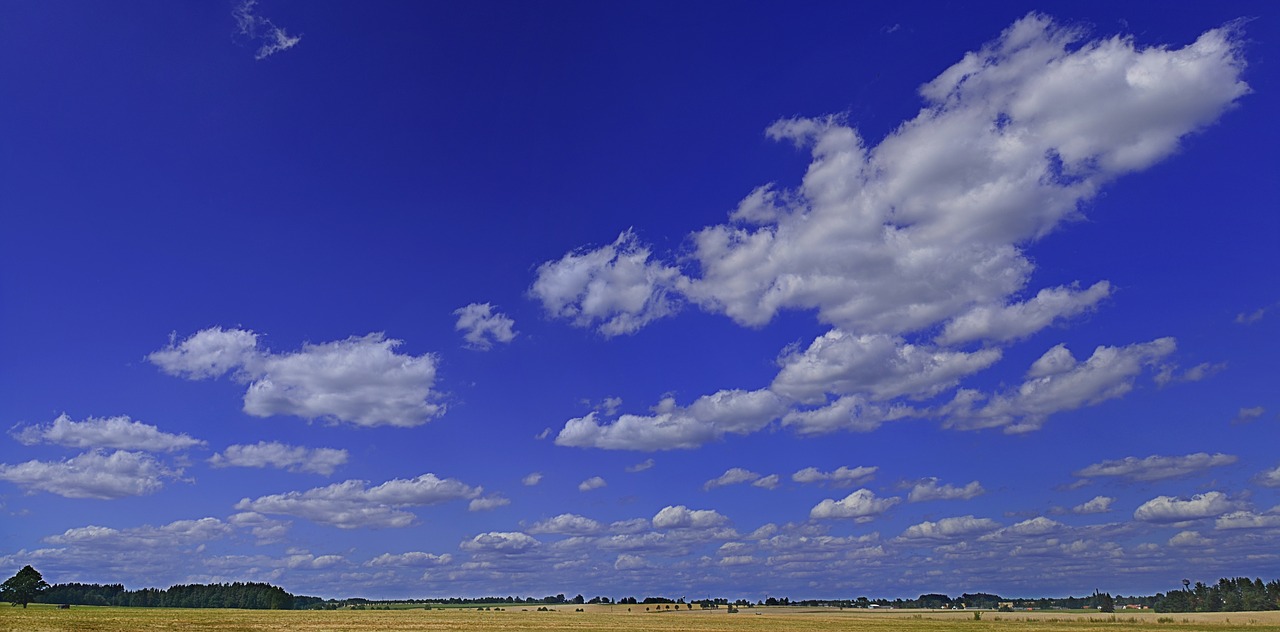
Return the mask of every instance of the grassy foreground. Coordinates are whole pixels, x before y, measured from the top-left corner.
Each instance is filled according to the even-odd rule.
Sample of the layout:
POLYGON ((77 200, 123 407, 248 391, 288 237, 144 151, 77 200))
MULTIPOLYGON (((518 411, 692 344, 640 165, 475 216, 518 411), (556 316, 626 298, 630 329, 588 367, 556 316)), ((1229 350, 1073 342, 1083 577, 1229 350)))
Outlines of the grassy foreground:
POLYGON ((625 611, 618 607, 588 607, 586 612, 574 612, 572 607, 544 613, 531 610, 480 611, 460 609, 366 611, 263 611, 216 609, 161 609, 76 606, 68 610, 34 604, 28 608, 0 607, 0 631, 29 632, 62 631, 303 631, 326 632, 402 630, 407 631, 485 631, 672 632, 835 631, 974 632, 1102 631, 1229 632, 1236 630, 1255 632, 1280 631, 1280 612, 1225 613, 1160 615, 1148 612, 1112 615, 1047 612, 1005 613, 983 612, 981 620, 974 620, 972 612, 942 611, 908 611, 876 612, 844 610, 785 608, 755 608, 728 615, 724 610, 668 612, 625 611))

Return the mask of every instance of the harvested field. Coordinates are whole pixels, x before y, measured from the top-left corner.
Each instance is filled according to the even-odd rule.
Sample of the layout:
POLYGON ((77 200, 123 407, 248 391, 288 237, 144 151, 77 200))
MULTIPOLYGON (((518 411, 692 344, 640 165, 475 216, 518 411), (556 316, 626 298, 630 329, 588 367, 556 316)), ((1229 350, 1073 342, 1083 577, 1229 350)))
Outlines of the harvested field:
POLYGON ((264 611, 209 609, 165 609, 82 607, 60 610, 44 604, 26 608, 0 607, 0 630, 17 632, 76 631, 301 631, 328 632, 385 631, 538 631, 561 630, 588 632, 746 632, 767 630, 949 632, 1000 632, 1161 630, 1171 632, 1280 631, 1280 612, 1162 614, 1147 612, 1104 614, 1044 611, 1011 613, 983 612, 980 620, 974 620, 972 611, 867 611, 791 608, 753 608, 729 615, 725 610, 647 612, 634 609, 628 613, 620 607, 586 607, 584 613, 562 607, 547 613, 515 606, 498 612, 459 608, 345 611, 264 611))

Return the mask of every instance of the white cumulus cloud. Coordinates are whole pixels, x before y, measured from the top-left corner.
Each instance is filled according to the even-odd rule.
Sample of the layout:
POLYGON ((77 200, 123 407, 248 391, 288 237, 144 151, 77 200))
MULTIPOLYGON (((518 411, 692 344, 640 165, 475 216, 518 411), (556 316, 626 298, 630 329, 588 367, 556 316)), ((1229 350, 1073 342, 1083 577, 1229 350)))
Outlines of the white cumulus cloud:
POLYGON ((1005 305, 980 305, 948 322, 938 341, 943 344, 959 344, 975 340, 1010 341, 1028 336, 1046 327, 1057 319, 1076 315, 1092 309, 1110 294, 1110 284, 1106 281, 1100 281, 1085 290, 1080 290, 1076 287, 1059 287, 1042 289, 1032 298, 1024 302, 1005 305))
POLYGON ((109 453, 99 450, 95 450, 61 461, 29 461, 13 465, 0 464, 0 479, 13 483, 32 493, 41 491, 71 498, 113 499, 152 494, 163 488, 165 480, 178 476, 181 472, 168 469, 148 453, 119 450, 109 453))
POLYGON ((1260 484, 1267 487, 1280 487, 1280 466, 1261 472, 1256 478, 1255 480, 1260 484))
POLYGON ((512 554, 519 553, 538 547, 541 543, 530 535, 520 532, 488 532, 474 536, 471 540, 460 543, 460 548, 470 551, 481 552, 491 552, 512 554))
POLYGON ((73 421, 65 412, 48 425, 36 425, 15 429, 13 435, 20 442, 26 445, 45 443, 77 448, 105 448, 127 450, 139 450, 155 452, 169 452, 204 445, 204 441, 193 438, 186 434, 172 434, 161 431, 155 426, 132 420, 126 415, 104 418, 90 417, 81 422, 73 421))
POLYGON ((810 519, 835 519, 852 518, 859 522, 868 521, 881 514, 902 501, 897 497, 878 498, 871 490, 862 488, 853 492, 841 500, 825 499, 811 509, 810 519))
POLYGON ((873 402, 906 395, 919 397, 932 396, 956 384, 959 379, 989 366, 1001 358, 999 349, 986 349, 970 353, 910 344, 900 337, 877 334, 854 335, 836 328, 815 340, 804 352, 787 355, 779 360, 782 366, 770 389, 792 399, 812 403, 824 401, 826 393, 838 395, 866 394, 873 402))
POLYGON ((651 260, 651 250, 640 244, 634 233, 629 230, 622 233, 612 244, 592 250, 569 253, 557 261, 544 262, 537 270, 537 277, 529 292, 550 315, 569 319, 579 327, 596 327, 605 337, 632 333, 653 321, 675 313, 679 305, 672 292, 682 278, 677 268, 651 260))
POLYGON ((672 529, 689 528, 700 529, 720 526, 728 522, 728 518, 713 510, 692 510, 683 505, 668 506, 659 511, 652 519, 652 524, 655 529, 672 529))
POLYGON ((474 512, 487 511, 493 510, 505 506, 510 505, 511 500, 501 495, 491 495, 472 499, 468 506, 468 511, 474 512))
POLYGON ((1002 427, 1008 432, 1023 432, 1039 428, 1048 417, 1056 413, 1093 405, 1122 396, 1132 390, 1137 377, 1175 351, 1176 344, 1173 338, 1161 338, 1150 342, 1118 347, 1099 346, 1085 362, 1077 362, 1062 344, 1050 350, 1035 363, 1027 380, 1015 389, 988 397, 970 389, 961 389, 944 411, 946 425, 963 429, 1002 427))
POLYGON ((581 492, 589 491, 601 488, 607 486, 607 482, 601 476, 593 476, 581 482, 578 486, 578 490, 581 492))
POLYGON ((760 474, 751 471, 743 468, 734 467, 729 469, 722 475, 714 479, 707 481, 703 486, 703 490, 709 490, 725 486, 746 483, 755 481, 761 478, 760 474))
POLYGON ((502 313, 495 313, 490 303, 473 303, 452 312, 459 317, 454 329, 464 332, 464 339, 469 347, 480 350, 488 350, 496 343, 510 343, 517 335, 514 329, 514 320, 502 313))
POLYGON ((536 523, 528 529, 528 533, 539 534, 588 535, 598 533, 603 529, 603 525, 597 521, 580 515, 565 513, 536 523))
POLYGON ((1072 508, 1072 512, 1079 514, 1088 514, 1105 513, 1110 511, 1111 507, 1115 500, 1114 498, 1100 495, 1091 499, 1072 508))
POLYGON ((767 390, 748 391, 730 390, 701 397, 688 407, 679 407, 668 397, 656 406, 652 415, 623 414, 611 423, 601 423, 595 410, 584 417, 568 420, 554 442, 561 446, 650 451, 677 449, 692 449, 729 434, 745 434, 759 430, 778 417, 786 408, 783 400, 767 390))
POLYGON ((416 516, 404 508, 415 506, 433 505, 453 500, 477 498, 482 492, 481 488, 467 485, 455 479, 442 479, 430 473, 411 479, 394 479, 370 488, 367 481, 351 480, 301 492, 297 491, 264 496, 254 499, 245 498, 235 505, 236 510, 272 514, 290 515, 345 529, 368 527, 405 527, 416 523, 416 516))
POLYGON ((1259 514, 1252 511, 1235 511, 1219 516, 1215 522, 1215 529, 1222 530, 1249 529, 1274 528, 1280 528, 1280 514, 1273 513, 1269 514, 1259 514))
POLYGON ((299 351, 278 354, 258 347, 256 334, 243 330, 214 328, 200 331, 147 357, 168 374, 194 379, 214 378, 233 371, 233 378, 248 385, 244 398, 244 412, 255 416, 290 415, 311 419, 326 419, 368 427, 387 425, 405 427, 418 426, 444 413, 444 407, 435 388, 437 358, 430 354, 411 356, 394 351, 403 343, 378 333, 319 344, 306 343, 299 351))
POLYGON ((1215 517, 1237 509, 1238 503, 1231 501, 1223 492, 1212 491, 1201 494, 1197 494, 1186 500, 1169 496, 1159 496, 1139 506, 1134 513, 1135 520, 1147 522, 1179 522, 1197 519, 1215 517))
POLYGON ((971 515, 958 517, 946 518, 935 521, 925 521, 908 527, 900 537, 905 540, 934 539, 947 539, 995 531, 1000 525, 993 520, 986 518, 977 518, 971 515))
POLYGON ((256 444, 228 446, 223 452, 213 455, 208 461, 215 467, 247 467, 262 468, 269 467, 298 472, 306 472, 330 475, 339 467, 346 463, 349 455, 345 449, 320 448, 311 448, 287 445, 279 442, 260 441, 256 444))
POLYGON ((385 553, 369 560, 364 565, 372 567, 391 566, 419 567, 445 565, 452 561, 452 555, 448 554, 439 555, 425 552, 412 551, 398 554, 385 553))
POLYGON ((791 478, 796 483, 806 483, 829 482, 838 485, 849 485, 861 483, 870 480, 878 470, 878 466, 860 466, 852 468, 841 466, 830 472, 823 472, 814 467, 808 467, 794 473, 791 478))
POLYGON ((907 498, 908 502, 920 502, 934 500, 953 500, 957 499, 968 500, 986 492, 978 481, 973 481, 961 487, 954 486, 949 484, 940 484, 937 478, 931 477, 918 482, 912 486, 907 498))
POLYGON ((1022 248, 1081 216, 1080 206, 1116 177, 1146 168, 1176 152, 1182 138, 1210 124, 1250 89, 1242 80, 1241 38, 1231 27, 1209 30, 1187 47, 1139 47, 1125 37, 1088 41, 1083 30, 1059 25, 1043 15, 1031 14, 1017 21, 983 49, 970 53, 920 89, 926 106, 872 147, 840 117, 796 118, 775 122, 766 134, 810 148, 813 158, 798 188, 788 190, 765 184, 750 193, 724 223, 693 233, 692 275, 650 258, 650 251, 627 232, 614 245, 544 264, 535 287, 550 312, 586 324, 601 322, 627 332, 671 311, 672 295, 681 294, 707 311, 720 312, 745 325, 759 326, 784 309, 814 309, 820 320, 855 334, 916 332, 950 321, 944 340, 1008 340, 1024 336, 1058 318, 1088 310, 1109 292, 1106 284, 1086 289, 1051 288, 1020 302, 1034 267, 1022 248))

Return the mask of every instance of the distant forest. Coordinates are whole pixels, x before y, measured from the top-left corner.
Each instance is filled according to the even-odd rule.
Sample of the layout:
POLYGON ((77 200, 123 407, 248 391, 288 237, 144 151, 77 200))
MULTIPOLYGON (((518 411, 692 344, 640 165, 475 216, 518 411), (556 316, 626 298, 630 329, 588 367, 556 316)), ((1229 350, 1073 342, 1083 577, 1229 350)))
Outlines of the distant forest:
POLYGON ((293 595, 278 587, 263 583, 249 583, 176 585, 167 589, 126 590, 122 584, 107 585, 72 583, 51 585, 35 600, 40 603, 82 605, 189 608, 310 609, 363 608, 377 604, 405 603, 453 605, 476 604, 599 604, 640 605, 663 604, 702 608, 770 606, 812 606, 850 608, 890 607, 895 608, 1046 609, 1096 609, 1106 612, 1137 606, 1150 608, 1158 612, 1220 612, 1280 610, 1280 579, 1269 582, 1241 577, 1220 579, 1216 584, 1195 583, 1182 590, 1148 596, 1113 596, 1104 592, 1084 597, 1046 598, 1008 598, 988 593, 966 593, 954 598, 938 593, 924 594, 915 599, 904 599, 792 600, 786 597, 773 597, 753 603, 743 599, 732 601, 723 598, 690 600, 656 597, 612 599, 598 596, 588 600, 581 595, 568 599, 562 594, 540 598, 513 596, 501 597, 412 599, 383 601, 354 598, 339 600, 293 595))
POLYGON ((103 585, 74 583, 54 584, 40 594, 36 601, 40 603, 81 605, 192 608, 287 609, 305 608, 313 603, 324 601, 320 598, 294 596, 281 588, 264 583, 237 583, 228 584, 192 585, 176 585, 166 589, 147 588, 127 591, 122 584, 103 585))

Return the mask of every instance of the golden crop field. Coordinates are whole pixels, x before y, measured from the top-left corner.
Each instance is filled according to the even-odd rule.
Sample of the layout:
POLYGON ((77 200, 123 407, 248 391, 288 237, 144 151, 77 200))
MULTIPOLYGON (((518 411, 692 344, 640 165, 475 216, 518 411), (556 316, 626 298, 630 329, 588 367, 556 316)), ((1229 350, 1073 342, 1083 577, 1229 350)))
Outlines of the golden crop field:
POLYGON ((686 632, 820 631, 983 632, 1101 631, 1229 632, 1238 630, 1280 632, 1280 612, 1161 614, 1146 612, 1115 614, 1040 612, 1003 613, 983 612, 981 620, 974 620, 972 611, 866 611, 790 608, 753 608, 729 615, 725 610, 645 612, 634 606, 630 613, 618 607, 587 607, 585 612, 575 612, 573 607, 559 607, 550 613, 516 607, 499 611, 478 611, 464 608, 343 611, 265 611, 218 609, 156 609, 77 606, 65 611, 45 604, 26 608, 0 607, 0 630, 18 632, 87 631, 115 632, 152 631, 233 632, 268 631, 337 632, 412 631, 488 631, 511 632, 560 630, 582 632, 686 632))

